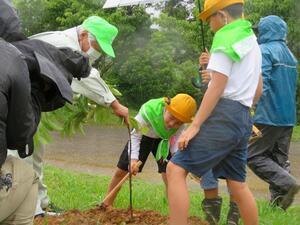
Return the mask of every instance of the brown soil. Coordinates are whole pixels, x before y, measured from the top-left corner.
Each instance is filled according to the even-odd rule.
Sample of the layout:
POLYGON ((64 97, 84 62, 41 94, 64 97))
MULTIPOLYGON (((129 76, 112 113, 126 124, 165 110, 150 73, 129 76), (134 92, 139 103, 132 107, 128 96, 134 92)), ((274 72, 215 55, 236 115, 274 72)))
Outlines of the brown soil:
MULTIPOLYGON (((130 214, 129 210, 123 209, 105 209, 99 206, 97 207, 86 211, 72 210, 65 213, 59 216, 52 217, 48 216, 49 217, 35 219, 34 225, 45 225, 43 224, 52 225, 168 225, 168 217, 153 211, 134 210, 133 215, 133 220, 130 219, 130 214)), ((209 225, 205 222, 196 217, 190 217, 189 220, 189 225, 209 225)))

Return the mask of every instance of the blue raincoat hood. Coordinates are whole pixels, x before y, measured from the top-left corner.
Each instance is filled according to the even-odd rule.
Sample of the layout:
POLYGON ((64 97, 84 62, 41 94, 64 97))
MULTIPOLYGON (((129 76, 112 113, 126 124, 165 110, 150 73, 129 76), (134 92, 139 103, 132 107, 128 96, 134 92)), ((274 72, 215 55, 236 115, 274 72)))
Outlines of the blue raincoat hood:
POLYGON ((259 44, 260 44, 273 41, 282 41, 286 42, 288 30, 287 24, 279 17, 274 15, 270 15, 272 16, 268 16, 261 19, 258 25, 259 36, 258 40, 259 44))
POLYGON ((287 31, 288 31, 286 23, 282 19, 277 16, 268 16, 261 19, 258 26, 260 47, 262 55, 263 93, 257 105, 256 112, 254 119, 254 123, 276 126, 294 126, 296 122, 296 93, 298 72, 297 69, 297 60, 289 49, 286 43, 287 31))

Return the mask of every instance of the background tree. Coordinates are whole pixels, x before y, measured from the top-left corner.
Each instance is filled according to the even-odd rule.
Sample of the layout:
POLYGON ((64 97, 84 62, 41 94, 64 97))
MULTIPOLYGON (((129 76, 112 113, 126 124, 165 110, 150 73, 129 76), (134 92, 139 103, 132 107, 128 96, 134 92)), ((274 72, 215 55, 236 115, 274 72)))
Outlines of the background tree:
POLYGON ((165 96, 172 96, 179 92, 186 92, 196 97, 200 95, 199 91, 193 88, 191 84, 191 77, 197 75, 197 60, 199 52, 199 46, 198 42, 199 38, 198 33, 194 30, 198 28, 195 22, 191 23, 184 20, 179 20, 172 17, 162 14, 160 18, 154 22, 159 25, 159 29, 153 31, 150 38, 146 40, 143 46, 137 48, 129 53, 125 62, 116 62, 117 66, 114 68, 112 76, 116 81, 118 89, 123 93, 123 100, 133 107, 138 107, 150 98, 165 96), (182 73, 187 71, 187 75, 182 73))
MULTIPOLYGON (((151 98, 162 96, 172 96, 179 92, 187 92, 200 100, 202 93, 192 87, 190 80, 192 76, 198 76, 198 56, 202 50, 200 36, 200 28, 198 18, 198 7, 193 8, 194 20, 187 21, 188 11, 181 1, 173 0, 168 1, 159 19, 151 19, 143 7, 138 6, 114 9, 101 9, 104 1, 94 0, 14 0, 19 11, 26 34, 30 35, 45 31, 66 29, 81 24, 85 18, 91 15, 98 15, 106 19, 119 28, 119 34, 114 43, 116 58, 112 59, 103 55, 97 62, 95 66, 99 68, 102 77, 110 84, 123 94, 120 98, 124 104, 134 108, 139 108, 141 104, 151 98), (151 26, 154 22, 156 26, 151 26)), ((272 14, 279 15, 288 23, 289 28, 288 45, 296 56, 300 58, 300 6, 296 0, 247 0, 245 6, 245 16, 256 25, 261 17, 272 14)), ((207 48, 211 47, 212 33, 206 23, 204 34, 207 48)), ((83 108, 77 107, 78 113, 82 112, 83 108)), ((82 102, 77 106, 84 106, 82 102)))

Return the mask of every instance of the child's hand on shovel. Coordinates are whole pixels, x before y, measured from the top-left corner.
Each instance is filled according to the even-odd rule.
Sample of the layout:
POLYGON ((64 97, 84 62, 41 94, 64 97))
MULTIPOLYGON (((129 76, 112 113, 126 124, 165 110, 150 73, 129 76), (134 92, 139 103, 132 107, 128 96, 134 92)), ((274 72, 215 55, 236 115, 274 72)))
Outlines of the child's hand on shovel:
MULTIPOLYGON (((108 205, 107 202, 110 202, 110 198, 118 192, 118 191, 126 180, 128 179, 130 174, 128 172, 122 179, 106 196, 103 200, 101 204, 100 203, 100 208, 103 209, 111 208, 111 205, 108 205)), ((136 175, 138 173, 139 169, 139 168, 142 164, 142 162, 138 160, 131 160, 132 172, 133 175, 136 175)))
POLYGON ((133 175, 137 175, 137 174, 139 171, 139 166, 142 164, 138 163, 139 161, 135 159, 132 159, 131 162, 131 172, 133 175))

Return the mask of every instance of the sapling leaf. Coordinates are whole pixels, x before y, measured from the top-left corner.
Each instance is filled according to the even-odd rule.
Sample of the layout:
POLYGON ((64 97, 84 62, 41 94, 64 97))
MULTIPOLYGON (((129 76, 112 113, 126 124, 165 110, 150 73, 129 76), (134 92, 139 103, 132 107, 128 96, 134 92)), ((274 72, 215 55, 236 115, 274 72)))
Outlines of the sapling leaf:
POLYGON ((140 131, 140 124, 139 123, 134 117, 130 116, 129 115, 129 120, 130 128, 132 129, 133 128, 137 130, 138 131, 140 131))

